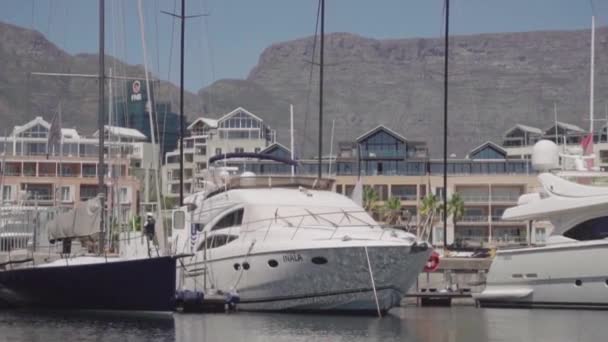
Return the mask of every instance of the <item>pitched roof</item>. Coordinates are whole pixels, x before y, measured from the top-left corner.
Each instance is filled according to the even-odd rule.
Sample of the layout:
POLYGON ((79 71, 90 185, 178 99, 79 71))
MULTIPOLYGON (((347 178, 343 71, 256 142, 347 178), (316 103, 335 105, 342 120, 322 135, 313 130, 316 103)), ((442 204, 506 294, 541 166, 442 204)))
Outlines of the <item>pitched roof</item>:
POLYGON ((474 148, 468 153, 467 157, 469 157, 482 150, 487 147, 490 147, 498 151, 504 155, 506 156, 507 152, 504 148, 497 144, 491 141, 487 141, 482 144, 474 148))
POLYGON ((65 138, 72 139, 76 139, 80 138, 80 136, 76 129, 72 128, 61 128, 61 132, 62 138, 67 139, 65 138))
POLYGON ((48 129, 49 129, 51 124, 39 116, 38 116, 33 119, 25 124, 20 126, 15 126, 12 133, 12 136, 15 136, 33 127, 38 124, 39 124, 48 129))
MULTIPOLYGON (((581 133, 585 133, 587 131, 582 128, 578 126, 571 124, 558 121, 557 122, 557 126, 561 127, 564 129, 581 133)), ((545 132, 545 133, 554 128, 555 124, 553 124, 553 125, 546 129, 545 132)))
POLYGON ((261 154, 266 153, 276 147, 286 150, 289 153, 291 153, 291 150, 280 143, 276 142, 272 144, 260 151, 261 154))
POLYGON ((360 143, 359 142, 374 134, 379 131, 384 131, 396 138, 404 142, 408 141, 405 137, 383 125, 378 125, 378 126, 371 130, 363 134, 356 139, 356 142, 360 143))
POLYGON ((218 123, 227 119, 236 114, 240 112, 243 112, 247 114, 260 121, 264 121, 264 120, 252 113, 248 111, 242 107, 239 107, 224 115, 218 119, 217 120, 218 123))
POLYGON ((525 132, 530 133, 542 135, 544 133, 542 129, 534 127, 521 124, 516 124, 516 125, 509 129, 504 133, 504 136, 506 136, 516 129, 519 129, 525 132))
POLYGON ((208 126, 212 128, 217 128, 218 123, 218 119, 214 119, 199 117, 186 128, 189 130, 190 130, 194 128, 194 126, 200 122, 202 122, 208 126))
MULTIPOLYGON (((115 126, 104 125, 104 131, 110 134, 115 136, 134 139, 139 140, 145 140, 146 136, 139 131, 135 129, 115 126)), ((96 138, 99 134, 99 131, 97 131, 92 135, 96 138)))

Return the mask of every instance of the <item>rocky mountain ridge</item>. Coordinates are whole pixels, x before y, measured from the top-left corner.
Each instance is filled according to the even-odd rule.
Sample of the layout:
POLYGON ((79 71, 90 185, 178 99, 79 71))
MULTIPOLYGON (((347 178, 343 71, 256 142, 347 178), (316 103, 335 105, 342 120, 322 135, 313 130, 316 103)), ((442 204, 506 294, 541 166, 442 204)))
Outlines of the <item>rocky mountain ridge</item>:
MULTIPOLYGON (((545 129, 553 122, 554 102, 558 108, 558 119, 588 128, 589 68, 590 35, 588 30, 488 34, 450 37, 449 152, 460 158, 469 150, 487 140, 501 142, 502 133, 517 122, 545 129)), ((324 147, 325 153, 329 152, 331 125, 335 121, 334 152, 339 141, 352 140, 381 123, 410 139, 427 141, 433 156, 441 155, 443 118, 443 39, 428 38, 378 40, 345 33, 334 33, 326 36, 324 147)), ((278 131, 279 140, 288 146, 289 104, 295 105, 296 146, 300 155, 308 156, 316 152, 318 119, 318 67, 310 62, 319 60, 312 36, 271 45, 261 54, 258 62, 245 80, 220 80, 194 94, 186 92, 186 109, 190 120, 203 114, 214 118, 241 105, 261 117, 278 131)), ((63 102, 65 126, 75 126, 87 132, 94 130, 97 107, 96 80, 27 77, 29 71, 96 73, 96 55, 70 55, 48 41, 38 32, 0 23, 0 57, 4 64, 0 71, 0 117, 7 128, 55 108, 59 98, 63 102)), ((608 28, 596 30, 596 117, 603 117, 608 93, 608 28)), ((172 101, 174 110, 178 108, 178 87, 163 80, 156 98, 172 101)), ((114 66, 122 74, 144 75, 141 66, 128 65, 108 57, 106 66, 114 66)))

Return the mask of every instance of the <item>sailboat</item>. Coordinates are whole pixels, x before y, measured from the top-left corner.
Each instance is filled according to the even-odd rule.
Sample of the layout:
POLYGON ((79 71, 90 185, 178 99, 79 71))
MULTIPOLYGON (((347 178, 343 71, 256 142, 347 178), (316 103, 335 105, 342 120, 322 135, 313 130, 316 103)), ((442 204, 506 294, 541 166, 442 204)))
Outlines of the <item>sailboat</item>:
MULTIPOLYGON (((134 259, 109 256, 105 254, 104 241, 105 198, 104 193, 104 172, 99 171, 99 194, 97 198, 77 204, 73 210, 59 215, 47 226, 49 239, 62 242, 65 254, 69 254, 72 239, 95 235, 99 235, 99 247, 97 255, 70 258, 66 257, 50 262, 39 263, 39 258, 33 252, 31 258, 10 261, 0 264, 0 301, 14 307, 40 307, 54 309, 104 310, 156 311, 172 311, 174 307, 176 257, 166 256, 134 259)), ((105 69, 104 64, 104 13, 105 5, 104 0, 99 0, 99 120, 99 165, 104 165, 104 108, 105 69)))

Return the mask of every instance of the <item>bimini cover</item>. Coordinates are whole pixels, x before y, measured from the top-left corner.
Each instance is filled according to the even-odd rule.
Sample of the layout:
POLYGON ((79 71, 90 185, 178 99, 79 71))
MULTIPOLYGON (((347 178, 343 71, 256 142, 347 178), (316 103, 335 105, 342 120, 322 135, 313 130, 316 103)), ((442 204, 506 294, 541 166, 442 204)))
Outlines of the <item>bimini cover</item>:
POLYGON ((94 198, 85 202, 78 202, 73 209, 58 215, 52 220, 47 223, 48 238, 50 242, 66 238, 71 238, 89 236, 100 232, 100 224, 101 208, 99 198, 94 198))

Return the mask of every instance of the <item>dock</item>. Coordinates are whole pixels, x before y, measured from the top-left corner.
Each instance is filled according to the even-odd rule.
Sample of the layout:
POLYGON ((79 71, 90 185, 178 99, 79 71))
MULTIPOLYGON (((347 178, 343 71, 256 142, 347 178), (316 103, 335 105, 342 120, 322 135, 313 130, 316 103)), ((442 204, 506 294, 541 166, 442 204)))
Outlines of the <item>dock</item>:
POLYGON ((404 300, 406 304, 413 304, 414 298, 416 306, 451 306, 455 301, 460 304, 467 305, 475 305, 472 294, 483 291, 485 284, 485 278, 491 263, 491 259, 487 258, 469 258, 447 257, 441 259, 438 269, 433 272, 424 272, 420 274, 417 280, 416 285, 411 291, 406 294, 404 300))

